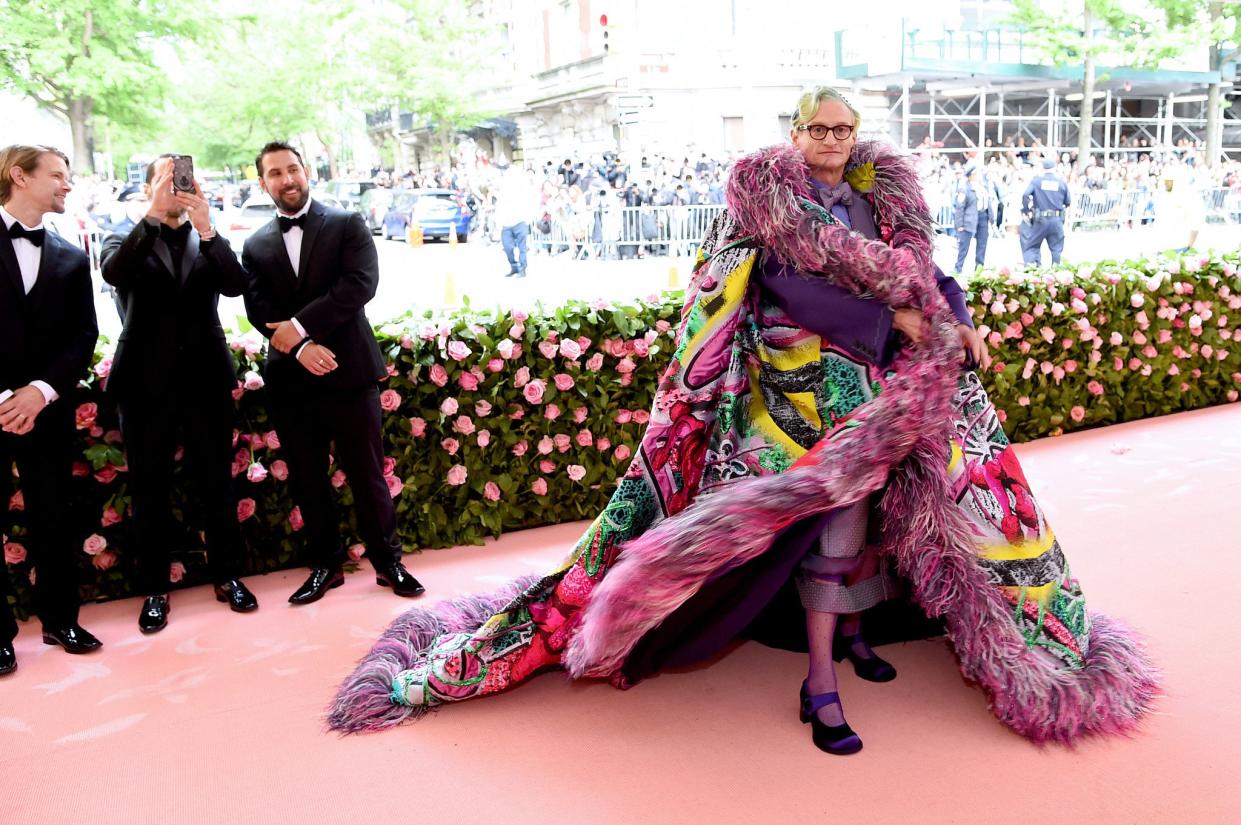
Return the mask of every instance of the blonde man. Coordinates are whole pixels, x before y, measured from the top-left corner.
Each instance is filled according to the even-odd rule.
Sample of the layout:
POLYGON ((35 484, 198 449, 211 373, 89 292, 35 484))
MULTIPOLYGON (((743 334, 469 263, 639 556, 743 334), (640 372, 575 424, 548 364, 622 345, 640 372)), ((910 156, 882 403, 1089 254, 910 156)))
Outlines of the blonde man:
MULTIPOLYGON (((37 573, 34 586, 35 608, 42 622, 44 643, 62 646, 68 653, 86 653, 102 644, 78 624, 79 599, 73 536, 65 513, 75 440, 73 391, 87 373, 98 335, 87 255, 43 226, 44 214, 65 212, 65 198, 71 189, 67 157, 51 147, 14 145, 0 150, 0 398, 0 485, 10 485, 12 465, 17 464, 30 530, 27 542, 37 573)), ((17 627, 5 604, 0 611, 0 675, 17 667, 13 642, 17 627)), ((0 603, 9 587, 7 576, 0 576, 0 603)), ((8 498, 8 491, 0 488, 0 497, 8 498)))

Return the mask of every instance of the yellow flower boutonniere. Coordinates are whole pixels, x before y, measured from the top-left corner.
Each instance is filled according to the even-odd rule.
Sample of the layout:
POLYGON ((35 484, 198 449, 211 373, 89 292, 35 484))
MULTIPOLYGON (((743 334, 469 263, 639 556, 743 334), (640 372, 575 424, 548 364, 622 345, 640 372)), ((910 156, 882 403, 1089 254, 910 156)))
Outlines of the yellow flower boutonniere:
POLYGON ((856 166, 846 172, 845 178, 855 192, 862 193, 869 193, 873 189, 875 178, 875 171, 874 164, 868 162, 856 166))

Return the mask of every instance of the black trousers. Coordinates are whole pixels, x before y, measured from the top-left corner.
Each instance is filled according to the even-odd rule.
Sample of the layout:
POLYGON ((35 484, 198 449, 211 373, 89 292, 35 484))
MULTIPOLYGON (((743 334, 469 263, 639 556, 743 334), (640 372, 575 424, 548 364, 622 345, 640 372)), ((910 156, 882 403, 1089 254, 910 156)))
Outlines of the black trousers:
MULTIPOLYGON (((233 401, 228 391, 207 390, 184 383, 147 398, 122 398, 118 404, 128 463, 138 575, 137 584, 147 596, 168 592, 171 551, 186 540, 184 531, 179 532, 171 514, 175 456, 178 446, 184 447, 185 475, 190 494, 186 502, 199 504, 206 541, 208 568, 213 582, 220 583, 241 575, 242 541, 231 484, 233 401)), ((187 523, 193 523, 192 508, 186 514, 187 523)))
MULTIPOLYGON (((13 492, 12 467, 15 462, 18 470, 29 532, 19 540, 28 551, 28 561, 35 567, 34 606, 45 628, 59 628, 77 622, 80 598, 76 551, 81 547, 81 538, 75 534, 73 517, 66 510, 71 494, 73 450, 75 443, 73 408, 63 397, 45 408, 39 415, 31 432, 21 436, 0 432, 0 501, 6 506, 13 492)), ((7 602, 12 589, 6 568, 0 576, 0 642, 10 642, 17 634, 17 626, 7 602)))
POLYGON ((329 473, 338 468, 345 472, 354 501, 357 529, 366 547, 366 556, 377 570, 401 559, 402 549, 396 535, 396 513, 383 473, 382 417, 378 387, 334 393, 311 394, 283 392, 268 384, 269 404, 288 465, 293 497, 303 516, 308 560, 313 567, 338 567, 346 559, 329 473), (329 455, 334 456, 336 464, 329 470, 329 455))

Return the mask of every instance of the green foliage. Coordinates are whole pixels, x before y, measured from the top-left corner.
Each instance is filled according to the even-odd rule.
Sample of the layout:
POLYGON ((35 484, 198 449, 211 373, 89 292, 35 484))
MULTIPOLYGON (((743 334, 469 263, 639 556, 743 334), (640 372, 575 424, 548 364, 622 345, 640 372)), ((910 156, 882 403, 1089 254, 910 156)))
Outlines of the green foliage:
MULTIPOLYGON (((475 544, 509 530, 593 517, 604 506, 640 441, 659 377, 668 364, 683 296, 674 292, 658 300, 607 306, 574 302, 529 316, 494 310, 460 310, 443 316, 409 315, 378 328, 377 338, 390 366, 382 397, 384 443, 402 543, 409 549, 475 544)), ((1210 259, 1191 256, 1051 269, 1029 275, 989 270, 971 282, 970 305, 995 362, 983 379, 1013 442, 1238 400, 1241 380, 1241 254, 1210 259)), ((109 548, 97 555, 79 554, 86 594, 97 599, 129 594, 133 555, 127 511, 130 499, 115 410, 99 384, 110 363, 100 352, 92 379, 70 403, 78 403, 80 448, 69 511, 78 515, 78 535, 101 535, 109 548)), ((262 362, 256 332, 233 342, 239 378, 234 474, 249 551, 247 574, 301 564, 298 524, 258 374, 262 362)), ((190 530, 180 560, 188 569, 186 584, 204 580, 201 544, 190 530)), ((353 536, 352 498, 346 479, 337 477, 342 535, 353 536)), ((172 511, 196 513, 197 501, 177 468, 172 511)), ((11 508, 0 526, 13 542, 25 542, 24 511, 11 508)), ((25 610, 29 562, 8 566, 25 610)))
POLYGON ((1154 0, 1141 4, 1119 0, 1077 0, 1056 5, 1036 0, 1015 0, 1010 23, 1030 32, 1032 45, 1057 65, 1081 65, 1087 58, 1111 68, 1128 67, 1155 68, 1163 61, 1180 55, 1203 42, 1203 31, 1197 24, 1196 14, 1188 14, 1188 9, 1171 6, 1205 6, 1204 2, 1154 0), (1087 16, 1091 21, 1090 37, 1085 30, 1083 21, 1087 16))

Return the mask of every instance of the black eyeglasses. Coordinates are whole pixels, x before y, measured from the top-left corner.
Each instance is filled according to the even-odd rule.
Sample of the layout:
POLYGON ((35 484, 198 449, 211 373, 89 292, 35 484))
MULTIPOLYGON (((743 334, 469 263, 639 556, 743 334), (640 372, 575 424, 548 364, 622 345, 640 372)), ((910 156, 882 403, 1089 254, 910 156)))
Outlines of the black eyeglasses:
POLYGON ((797 131, 804 131, 809 132, 810 137, 817 141, 821 141, 825 139, 830 132, 836 140, 842 141, 847 139, 854 133, 855 126, 847 124, 842 124, 829 127, 821 124, 812 124, 795 127, 797 131))

